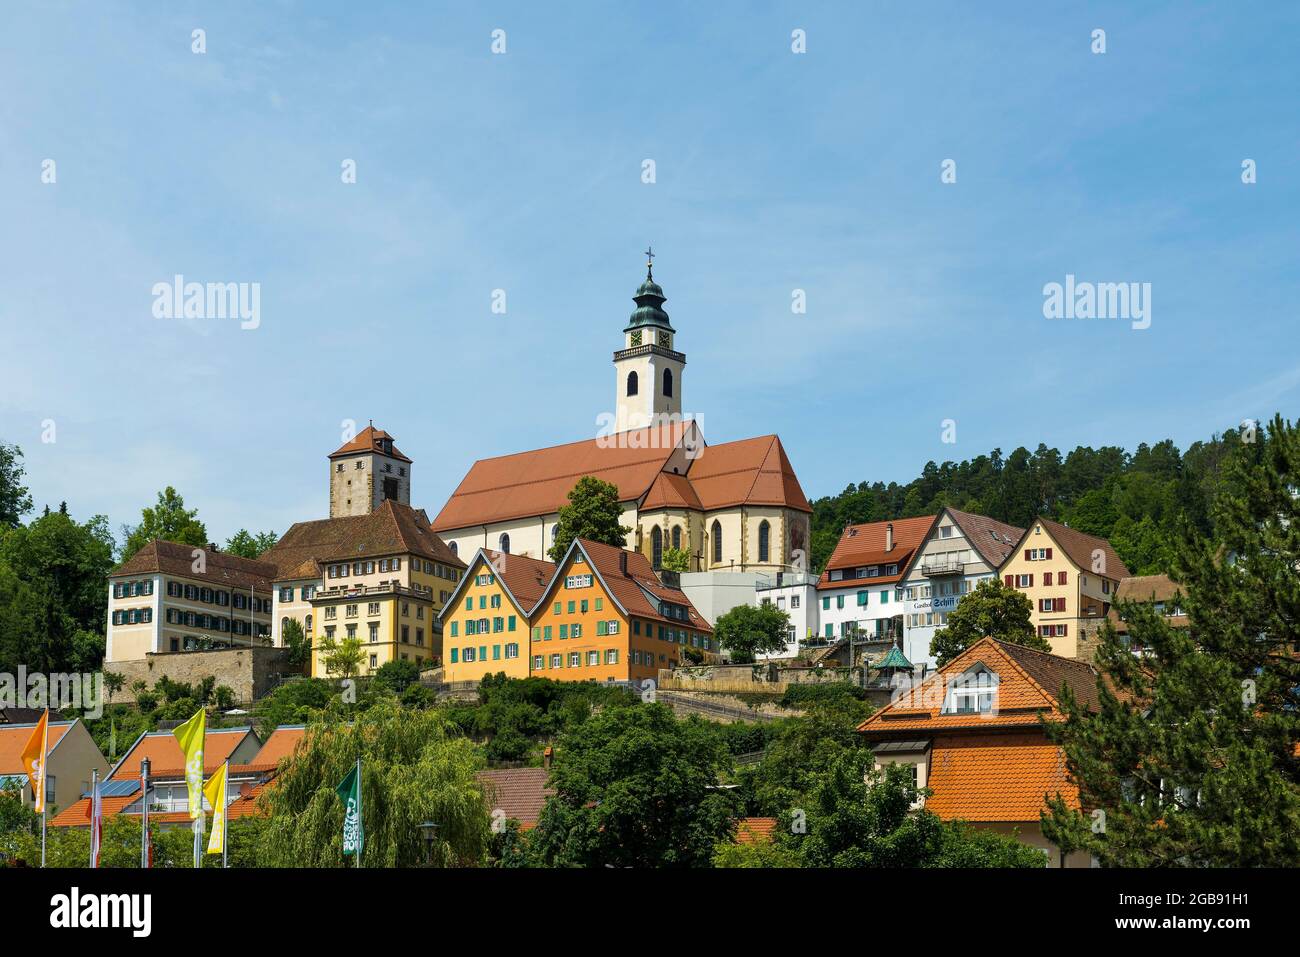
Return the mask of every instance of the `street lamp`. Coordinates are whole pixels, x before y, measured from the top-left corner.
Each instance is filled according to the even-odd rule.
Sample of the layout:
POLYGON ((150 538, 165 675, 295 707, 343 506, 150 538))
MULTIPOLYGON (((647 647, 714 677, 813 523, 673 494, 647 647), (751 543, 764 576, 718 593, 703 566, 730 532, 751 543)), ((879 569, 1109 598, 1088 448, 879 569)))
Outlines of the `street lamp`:
POLYGON ((419 825, 425 848, 425 866, 429 867, 433 867, 433 851, 437 838, 437 832, 439 825, 431 821, 425 821, 419 825))

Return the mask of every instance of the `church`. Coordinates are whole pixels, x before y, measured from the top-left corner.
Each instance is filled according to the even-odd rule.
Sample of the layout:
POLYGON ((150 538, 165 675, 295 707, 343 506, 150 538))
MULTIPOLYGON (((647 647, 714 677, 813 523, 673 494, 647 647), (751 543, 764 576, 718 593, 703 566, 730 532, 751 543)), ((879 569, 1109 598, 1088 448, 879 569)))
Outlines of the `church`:
POLYGON ((645 555, 659 572, 667 548, 686 550, 690 569, 681 575, 681 587, 710 622, 735 605, 753 603, 755 584, 778 573, 806 569, 811 509, 779 438, 775 434, 709 446, 695 418, 682 414, 686 355, 676 349, 676 331, 663 307, 667 297, 653 277, 653 253, 648 250, 647 276, 633 297, 636 306, 622 331, 622 345, 615 353, 615 412, 596 436, 562 445, 479 460, 470 469, 432 523, 433 530, 465 561, 480 547, 544 560, 556 533, 559 511, 577 480, 590 475, 617 486, 623 509, 621 524, 632 529, 625 545, 645 555))

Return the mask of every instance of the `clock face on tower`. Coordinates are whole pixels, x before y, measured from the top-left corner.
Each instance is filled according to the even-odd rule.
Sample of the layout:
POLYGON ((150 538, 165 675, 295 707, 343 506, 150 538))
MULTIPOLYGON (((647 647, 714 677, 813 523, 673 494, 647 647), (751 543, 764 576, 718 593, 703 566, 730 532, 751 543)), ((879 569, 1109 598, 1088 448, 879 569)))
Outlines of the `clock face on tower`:
POLYGON ((631 331, 630 340, 630 345, 634 347, 642 345, 642 334, 640 330, 631 331))
POLYGON ((667 332, 661 331, 659 334, 659 345, 664 348, 670 348, 671 342, 671 335, 667 332))

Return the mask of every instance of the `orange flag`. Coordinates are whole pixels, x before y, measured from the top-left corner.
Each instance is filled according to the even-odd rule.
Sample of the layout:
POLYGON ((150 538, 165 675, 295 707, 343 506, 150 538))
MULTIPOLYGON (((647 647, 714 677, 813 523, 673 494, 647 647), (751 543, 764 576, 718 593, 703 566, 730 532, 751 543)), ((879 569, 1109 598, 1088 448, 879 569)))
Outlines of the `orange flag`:
POLYGON ((28 775, 35 801, 34 810, 38 813, 45 811, 45 763, 48 750, 48 726, 49 710, 48 707, 35 727, 21 755, 21 762, 28 775))

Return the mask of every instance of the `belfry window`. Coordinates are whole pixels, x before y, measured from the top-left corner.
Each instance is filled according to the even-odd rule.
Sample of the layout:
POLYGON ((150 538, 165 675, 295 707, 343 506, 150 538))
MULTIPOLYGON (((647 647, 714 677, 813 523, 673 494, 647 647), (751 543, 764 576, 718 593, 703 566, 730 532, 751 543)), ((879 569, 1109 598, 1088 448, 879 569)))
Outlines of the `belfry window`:
POLYGON ((666 397, 672 397, 673 393, 673 378, 671 369, 664 369, 663 376, 663 395, 666 397))
POLYGON ((634 396, 638 394, 638 374, 634 371, 628 373, 627 379, 626 396, 634 396))

